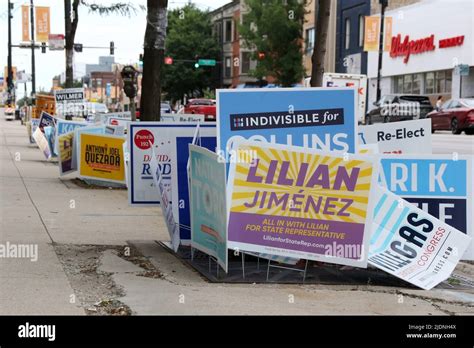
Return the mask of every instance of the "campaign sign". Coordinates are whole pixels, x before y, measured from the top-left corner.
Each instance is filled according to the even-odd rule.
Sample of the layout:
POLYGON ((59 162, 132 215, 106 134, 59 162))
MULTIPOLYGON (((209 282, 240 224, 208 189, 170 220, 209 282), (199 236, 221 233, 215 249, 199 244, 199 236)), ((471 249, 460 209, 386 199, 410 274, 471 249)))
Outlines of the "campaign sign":
POLYGON ((85 127, 79 127, 74 130, 73 144, 72 163, 72 167, 75 169, 79 168, 78 167, 78 162, 77 157, 78 159, 79 146, 78 144, 80 136, 83 133, 94 134, 105 134, 105 126, 87 126, 85 127))
POLYGON ((189 192, 188 162, 189 158, 189 144, 196 144, 192 141, 197 141, 201 147, 214 151, 216 147, 215 127, 210 134, 202 124, 200 124, 197 137, 195 140, 196 132, 196 124, 192 136, 184 136, 178 133, 175 137, 175 146, 172 153, 171 172, 172 201, 179 203, 173 205, 176 219, 179 224, 181 240, 184 245, 188 244, 191 238, 191 230, 189 192))
MULTIPOLYGON (((173 158, 187 162, 188 158, 188 145, 192 140, 197 124, 193 122, 187 122, 183 123, 175 122, 131 122, 127 136, 130 149, 130 180, 128 193, 129 203, 132 205, 146 205, 157 206, 161 202, 157 191, 151 188, 154 186, 149 164, 152 154, 152 147, 154 148, 163 178, 163 184, 171 193, 171 182, 173 158), (177 152, 177 143, 179 143, 179 152, 177 152), (176 140, 179 136, 180 140, 176 140)), ((204 138, 210 138, 214 139, 214 150, 215 146, 215 136, 216 128, 215 123, 209 122, 205 124, 201 124, 201 136, 204 138)), ((183 177, 179 177, 178 187, 183 180, 186 180, 187 187, 187 177, 186 173, 183 177)), ((175 216, 178 216, 177 206, 173 205, 175 216)), ((176 169, 176 173, 181 173, 180 169, 176 169)), ((189 237, 183 239, 190 239, 190 234, 188 230, 189 237)), ((189 204, 187 210, 189 216, 189 204)), ((186 164, 183 169, 186 171, 186 164)))
POLYGON ((164 113, 160 115, 160 121, 181 122, 205 122, 205 116, 200 114, 170 114, 164 113))
POLYGON ((369 254, 369 264, 374 266, 408 282, 424 289, 429 290, 449 277, 472 239, 469 236, 441 221, 382 187, 375 191, 376 203, 373 215, 373 223, 369 254))
POLYGON ((56 103, 75 102, 83 102, 85 98, 85 95, 84 88, 67 88, 69 89, 56 90, 54 91, 54 95, 56 103))
POLYGON ((372 218, 372 193, 376 187, 376 170, 374 159, 368 156, 327 153, 303 148, 254 142, 242 142, 239 146, 236 160, 231 163, 228 187, 228 204, 230 208, 228 234, 228 247, 248 251, 362 267, 366 267, 368 247, 372 218))
POLYGON ((432 154, 431 129, 431 119, 422 119, 418 120, 397 122, 376 124, 363 126, 359 126, 359 144, 371 144, 378 143, 379 147, 380 153, 397 154, 423 153, 432 154))
POLYGON ((101 135, 82 133, 79 138, 78 146, 79 156, 79 177, 109 182, 125 183, 125 173, 124 168, 125 166, 123 148, 124 138, 110 135, 101 135))
POLYGON ((39 127, 35 130, 35 131, 32 136, 39 148, 42 152, 45 157, 45 158, 49 160, 52 156, 50 147, 49 146, 48 141, 45 136, 44 134, 39 127))
POLYGON ((158 191, 160 199, 160 204, 169 235, 170 235, 172 249, 177 253, 180 243, 180 232, 178 226, 174 217, 170 193, 167 187, 165 187, 158 162, 156 154, 152 147, 152 155, 150 161, 150 170, 152 174, 154 185, 158 191))
POLYGON ((227 230, 226 193, 226 182, 225 163, 220 162, 217 154, 207 149, 189 144, 190 168, 190 175, 191 187, 190 191, 191 209, 191 246, 215 258, 220 266, 228 273, 227 230))
POLYGON ((56 118, 53 116, 43 111, 42 112, 39 121, 38 127, 40 128, 43 133, 44 131, 44 127, 49 127, 47 126, 54 127, 56 126, 56 118))
POLYGON ((73 155, 74 131, 67 133, 58 136, 58 142, 59 164, 60 177, 76 170, 78 168, 73 166, 72 157, 73 155))
MULTIPOLYGON (((473 224, 474 215, 473 192, 474 185, 473 174, 473 156, 458 156, 454 158, 450 155, 382 155, 381 160, 380 181, 383 186, 419 208, 473 238, 474 231, 473 224)), ((474 260, 474 249, 471 244, 462 259, 474 260)))
POLYGON ((30 143, 33 144, 35 143, 35 141, 32 135, 33 135, 34 131, 35 132, 39 125, 39 122, 40 120, 36 118, 37 119, 31 119, 30 124, 31 122, 31 128, 29 136, 30 140, 30 143))
POLYGON ((50 126, 47 126, 43 128, 44 135, 47 140, 49 148, 50 148, 52 156, 55 157, 57 156, 57 152, 55 148, 55 142, 56 144, 55 135, 56 132, 54 127, 50 126))
POLYGON ((356 153, 357 141, 355 131, 357 125, 355 89, 327 88, 281 88, 277 89, 227 90, 217 90, 218 151, 228 162, 239 142, 246 139, 251 140, 304 147, 318 150, 356 153))
POLYGON ((87 122, 69 121, 61 119, 57 119, 56 126, 56 140, 55 149, 58 150, 58 142, 59 136, 60 136, 67 133, 72 132, 77 128, 81 127, 85 127, 89 125, 87 122))

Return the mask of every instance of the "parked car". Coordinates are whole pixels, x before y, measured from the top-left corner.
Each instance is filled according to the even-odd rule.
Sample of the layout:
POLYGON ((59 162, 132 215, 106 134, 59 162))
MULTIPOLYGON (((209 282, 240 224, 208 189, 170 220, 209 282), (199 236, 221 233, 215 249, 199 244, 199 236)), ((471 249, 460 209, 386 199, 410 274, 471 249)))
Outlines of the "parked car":
POLYGON ((7 104, 4 110, 4 115, 6 120, 14 120, 15 118, 15 106, 13 105, 9 105, 7 104))
POLYGON ((168 102, 162 102, 161 105, 161 113, 173 113, 173 110, 171 106, 168 102))
POLYGON ((384 95, 381 99, 373 104, 375 107, 366 114, 366 124, 394 122, 400 121, 417 119, 426 117, 428 113, 432 111, 433 107, 428 96, 418 95, 398 94, 384 95))
POLYGON ((454 134, 459 134, 464 131, 468 134, 474 134, 474 98, 464 98, 460 99, 451 99, 447 101, 441 106, 440 110, 429 113, 427 117, 431 118, 432 124, 432 132, 439 130, 450 130, 454 134))
POLYGON ((205 121, 216 121, 216 101, 212 99, 190 99, 186 105, 185 104, 184 113, 197 114, 201 114, 205 115, 205 121))

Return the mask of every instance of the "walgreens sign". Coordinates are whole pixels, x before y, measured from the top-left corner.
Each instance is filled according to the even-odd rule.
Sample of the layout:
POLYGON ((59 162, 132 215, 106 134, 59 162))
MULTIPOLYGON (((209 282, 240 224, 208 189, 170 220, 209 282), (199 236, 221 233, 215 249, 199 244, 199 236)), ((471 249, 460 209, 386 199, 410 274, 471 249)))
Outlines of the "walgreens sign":
MULTIPOLYGON (((434 51, 436 49, 435 42, 435 38, 434 34, 428 37, 423 38, 414 40, 410 40, 410 36, 406 35, 402 41, 401 33, 396 36, 392 37, 392 41, 390 53, 390 57, 394 58, 399 57, 404 57, 403 63, 407 63, 411 54, 419 54, 430 51, 434 51)), ((457 46, 461 46, 464 41, 464 36, 460 36, 439 40, 439 48, 447 48, 457 46)))

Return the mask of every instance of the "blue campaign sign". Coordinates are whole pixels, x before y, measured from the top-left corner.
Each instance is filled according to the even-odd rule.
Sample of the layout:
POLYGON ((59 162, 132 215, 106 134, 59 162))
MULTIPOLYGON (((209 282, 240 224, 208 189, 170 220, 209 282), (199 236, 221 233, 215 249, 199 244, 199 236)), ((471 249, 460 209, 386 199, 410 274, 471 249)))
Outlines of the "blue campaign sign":
POLYGON ((246 139, 298 146, 328 151, 356 153, 357 140, 356 135, 356 89, 344 88, 294 88, 266 89, 246 90, 217 90, 218 151, 228 161, 236 147, 237 143, 246 139))
MULTIPOLYGON (((438 159, 434 158, 428 159, 411 159, 403 157, 401 158, 382 158, 381 163, 387 188, 392 192, 401 196, 406 196, 415 195, 420 196, 424 195, 431 196, 448 196, 453 197, 466 196, 466 190, 467 160, 438 159)), ((424 158, 427 156, 416 156, 424 158)))
MULTIPOLYGON (((172 192, 173 202, 178 202, 178 209, 177 222, 179 223, 180 235, 181 240, 191 240, 191 235, 190 226, 191 226, 189 197, 188 173, 187 169, 189 154, 189 144, 191 144, 193 139, 192 137, 176 137, 176 154, 178 154, 176 161, 172 166, 176 165, 177 171, 177 175, 172 175, 173 184, 172 185, 173 189, 172 192)), ((200 136, 200 143, 201 147, 214 151, 216 147, 216 137, 212 137, 200 136)))
MULTIPOLYGON (((455 158, 449 155, 383 155, 381 159, 380 182, 392 192, 451 226, 456 228, 472 237, 474 232, 473 225, 474 212, 473 195, 473 163, 472 156, 459 156, 455 158)), ((470 261, 474 259, 474 248, 471 244, 462 258, 470 261)))
POLYGON ((41 114, 38 127, 44 132, 44 127, 49 127, 47 126, 54 127, 56 126, 56 118, 53 116, 43 111, 41 114))

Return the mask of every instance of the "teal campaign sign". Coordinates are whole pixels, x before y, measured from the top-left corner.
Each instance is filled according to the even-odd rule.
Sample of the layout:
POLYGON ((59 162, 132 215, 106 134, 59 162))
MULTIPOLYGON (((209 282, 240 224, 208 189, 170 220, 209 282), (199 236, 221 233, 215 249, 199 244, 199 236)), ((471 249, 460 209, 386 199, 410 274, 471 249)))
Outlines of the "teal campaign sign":
POLYGON ((216 258, 219 265, 227 272, 228 268, 227 237, 226 198, 226 186, 225 163, 219 162, 217 154, 205 148, 189 144, 190 166, 190 176, 191 188, 190 192, 191 222, 191 246, 207 254, 216 258))

